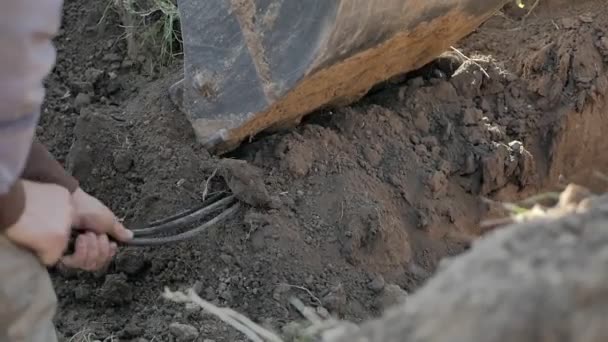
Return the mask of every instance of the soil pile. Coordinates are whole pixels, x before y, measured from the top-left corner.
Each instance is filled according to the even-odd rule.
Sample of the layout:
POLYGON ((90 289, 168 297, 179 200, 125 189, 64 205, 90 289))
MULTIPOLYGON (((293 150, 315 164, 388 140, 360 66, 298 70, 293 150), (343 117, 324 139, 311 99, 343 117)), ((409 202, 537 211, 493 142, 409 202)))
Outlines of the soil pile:
POLYGON ((113 335, 128 341, 172 341, 198 330, 202 338, 231 342, 241 338, 202 312, 168 303, 159 297, 164 285, 176 290, 194 285, 202 297, 223 306, 229 306, 276 328, 298 317, 286 300, 294 294, 308 304, 355 321, 375 316, 419 287, 434 271, 442 257, 462 253, 480 231, 479 220, 502 214, 482 203, 481 196, 511 200, 554 186, 565 179, 596 187, 603 184, 590 181, 591 165, 608 170, 608 157, 602 157, 608 143, 600 134, 608 125, 605 102, 608 84, 605 69, 608 62, 608 14, 602 1, 545 1, 522 21, 519 10, 508 7, 458 46, 467 57, 453 51, 422 69, 384 85, 355 106, 314 114, 296 130, 257 138, 229 156, 246 162, 248 172, 239 172, 241 166, 211 156, 197 144, 189 124, 168 99, 167 88, 180 77, 180 60, 168 67, 159 67, 151 56, 128 58, 115 15, 91 0, 74 0, 66 2, 64 26, 57 42, 60 60, 48 83, 49 95, 38 135, 81 181, 84 188, 98 196, 133 227, 198 205, 204 196, 238 186, 242 198, 253 204, 228 224, 209 231, 195 240, 171 246, 145 249, 124 249, 107 271, 97 274, 70 272, 53 273, 61 305, 56 324, 64 336, 70 337, 86 329, 100 339, 113 335))
MULTIPOLYGON (((471 251, 454 259, 448 259, 433 278, 404 304, 387 313, 381 320, 366 323, 361 330, 330 341, 380 341, 384 342, 413 341, 481 341, 496 342, 508 340, 519 341, 605 341, 608 331, 602 319, 607 307, 603 303, 608 279, 605 270, 608 262, 606 251, 607 232, 605 228, 608 217, 607 195, 578 201, 561 201, 552 214, 557 220, 542 220, 513 226, 476 242, 471 251)), ((565 199, 574 192, 566 190, 561 199, 565 199)))

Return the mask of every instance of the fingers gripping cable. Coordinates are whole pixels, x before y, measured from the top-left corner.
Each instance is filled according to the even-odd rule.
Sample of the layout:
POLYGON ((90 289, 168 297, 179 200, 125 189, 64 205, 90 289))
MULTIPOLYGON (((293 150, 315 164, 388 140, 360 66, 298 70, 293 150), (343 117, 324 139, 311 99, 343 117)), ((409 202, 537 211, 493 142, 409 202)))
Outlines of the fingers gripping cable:
MULTIPOLYGON (((179 242, 190 239, 200 234, 213 227, 220 225, 230 218, 237 214, 241 206, 235 196, 218 194, 211 197, 205 201, 201 207, 189 210, 158 221, 153 222, 149 225, 145 227, 132 230, 134 237, 130 241, 124 242, 117 242, 121 245, 134 246, 154 246, 179 242)), ((75 239, 79 232, 75 231, 68 247, 68 253, 74 250, 75 239)))

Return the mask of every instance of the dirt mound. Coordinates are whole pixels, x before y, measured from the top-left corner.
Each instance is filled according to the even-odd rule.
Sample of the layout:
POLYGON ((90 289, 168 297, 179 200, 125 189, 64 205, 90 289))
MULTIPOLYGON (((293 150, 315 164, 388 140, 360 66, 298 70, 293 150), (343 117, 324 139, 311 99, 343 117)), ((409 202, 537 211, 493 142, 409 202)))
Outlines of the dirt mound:
POLYGON ((604 195, 577 206, 578 213, 554 220, 542 220, 514 226, 476 242, 471 251, 463 255, 446 261, 433 279, 404 304, 391 310, 381 320, 366 323, 361 329, 333 341, 355 341, 370 340, 382 342, 415 341, 443 342, 506 341, 604 341, 608 335, 608 329, 602 321, 607 308, 603 302, 607 287, 608 276, 605 271, 608 264, 606 253, 608 232, 605 228, 608 218, 608 198, 604 195))
POLYGON ((608 157, 601 156, 608 143, 600 134, 608 124, 605 115, 608 16, 601 1, 543 3, 522 23, 518 10, 506 8, 463 42, 459 52, 452 52, 422 69, 384 85, 355 106, 318 113, 293 131, 257 138, 229 156, 242 161, 220 161, 200 148, 186 119, 170 103, 166 89, 179 78, 179 61, 169 68, 160 67, 149 57, 128 58, 116 24, 117 16, 91 0, 73 0, 66 4, 63 32, 58 39, 59 63, 49 81, 49 96, 39 135, 81 181, 83 186, 109 204, 132 227, 198 205, 205 195, 238 187, 241 198, 253 205, 225 226, 216 228, 189 242, 158 248, 124 249, 107 271, 99 274, 55 273, 54 278, 60 300, 57 328, 67 337, 87 329, 100 339, 113 335, 123 338, 169 341, 192 331, 184 323, 199 330, 203 338, 234 342, 238 337, 197 309, 185 310, 159 298, 164 285, 174 289, 194 286, 205 299, 228 306, 277 328, 299 316, 288 306, 287 297, 296 295, 310 305, 322 307, 335 314, 356 321, 380 314, 400 288, 412 293, 432 274, 442 258, 463 252, 480 231, 479 220, 501 214, 483 203, 480 196, 512 200, 553 186, 564 179, 591 185, 590 166, 608 167, 608 157), (97 23, 105 12, 105 22, 97 23))

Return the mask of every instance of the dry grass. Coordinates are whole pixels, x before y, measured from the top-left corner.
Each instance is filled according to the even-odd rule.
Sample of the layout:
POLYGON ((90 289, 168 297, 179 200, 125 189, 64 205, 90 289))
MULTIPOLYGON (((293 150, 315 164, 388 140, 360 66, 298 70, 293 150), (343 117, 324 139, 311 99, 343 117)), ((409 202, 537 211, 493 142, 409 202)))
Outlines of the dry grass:
POLYGON ((84 328, 69 339, 68 342, 118 342, 118 339, 113 336, 110 336, 102 340, 98 339, 96 339, 95 335, 89 330, 85 328, 84 328))
POLYGON ((284 327, 282 336, 257 324, 245 316, 229 308, 220 308, 202 299, 191 289, 186 292, 173 292, 166 288, 163 296, 164 298, 177 303, 194 304, 216 317, 240 332, 251 341, 256 342, 299 342, 330 341, 346 332, 358 328, 354 324, 332 318, 321 318, 314 309, 306 306, 298 298, 291 298, 290 303, 294 308, 298 310, 305 320, 301 322, 292 322, 284 327))
POLYGON ((551 218, 553 219, 579 212, 583 212, 588 209, 590 200, 594 198, 594 194, 587 188, 574 184, 570 184, 561 192, 548 192, 539 194, 525 199, 517 203, 503 202, 498 202, 485 198, 482 199, 487 203, 492 204, 497 204, 510 214, 507 217, 495 219, 485 220, 480 223, 482 231, 488 231, 505 226, 532 220, 551 218))
POLYGON ((135 59, 142 50, 148 50, 154 56, 158 56, 160 63, 165 64, 170 63, 175 57, 181 53, 181 33, 179 21, 179 13, 175 0, 110 0, 106 9, 100 21, 101 24, 106 18, 109 10, 114 10, 119 16, 125 31, 124 37, 127 42, 129 58, 135 59))

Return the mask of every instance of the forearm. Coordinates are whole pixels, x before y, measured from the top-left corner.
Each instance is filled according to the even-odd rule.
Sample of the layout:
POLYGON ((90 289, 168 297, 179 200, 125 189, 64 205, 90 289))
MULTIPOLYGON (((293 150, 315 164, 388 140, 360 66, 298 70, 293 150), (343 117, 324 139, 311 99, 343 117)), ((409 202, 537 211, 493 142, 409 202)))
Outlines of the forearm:
MULTIPOLYGON (((79 188, 78 181, 71 176, 40 142, 34 140, 30 145, 29 153, 23 153, 12 148, 0 148, 0 159, 5 161, 13 159, 10 163, 6 162, 2 165, 10 165, 14 167, 2 169, 2 185, 7 184, 0 195, 0 231, 12 225, 20 216, 24 208, 25 198, 20 179, 45 183, 60 185, 72 193, 79 188), (20 166, 24 162, 21 155, 27 155, 24 166, 20 166), (18 176, 21 169, 21 177, 18 176)), ((26 130, 11 126, 12 130, 8 132, 0 132, 0 146, 12 146, 5 143, 10 136, 10 142, 15 143, 16 148, 25 148, 32 139, 31 134, 26 130), (21 143, 16 143, 21 139, 21 143)))
POLYGON ((67 173, 67 172, 62 166, 52 155, 43 144, 36 140, 34 140, 21 178, 32 181, 44 183, 50 183, 62 186, 72 193, 77 189, 79 185, 77 180, 67 173))
POLYGON ((30 149, 37 118, 36 114, 11 120, 0 120, 0 232, 15 223, 23 211, 25 200, 21 183, 19 179, 25 164, 30 149))

